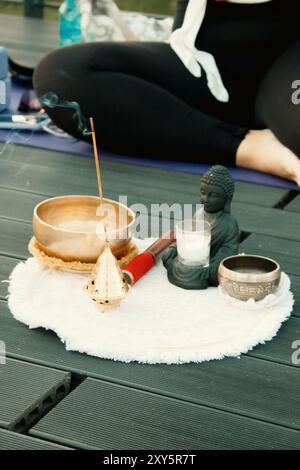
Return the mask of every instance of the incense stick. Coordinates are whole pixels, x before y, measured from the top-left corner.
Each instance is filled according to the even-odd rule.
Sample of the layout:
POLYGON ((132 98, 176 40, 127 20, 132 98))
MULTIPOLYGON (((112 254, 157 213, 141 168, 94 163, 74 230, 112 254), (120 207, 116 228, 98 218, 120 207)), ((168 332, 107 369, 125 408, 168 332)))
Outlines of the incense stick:
POLYGON ((93 145, 95 162, 96 168, 98 187, 100 200, 100 204, 102 204, 103 200, 103 192, 102 188, 101 175, 99 161, 99 157, 97 148, 96 137, 94 127, 93 117, 90 118, 90 123, 92 134, 93 145))

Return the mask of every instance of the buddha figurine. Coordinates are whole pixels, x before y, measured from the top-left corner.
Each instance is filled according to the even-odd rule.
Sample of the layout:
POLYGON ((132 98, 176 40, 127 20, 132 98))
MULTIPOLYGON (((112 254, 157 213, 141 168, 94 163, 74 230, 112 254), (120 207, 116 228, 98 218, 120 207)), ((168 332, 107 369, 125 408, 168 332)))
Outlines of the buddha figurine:
MULTIPOLYGON (((209 286, 218 286, 218 271, 220 263, 226 257, 238 254, 239 242, 240 233, 237 222, 230 213, 231 203, 234 192, 234 181, 226 167, 220 165, 216 165, 202 175, 200 185, 200 201, 204 206, 204 219, 210 223, 211 229, 210 262, 208 266, 191 266, 183 264, 178 258, 176 246, 172 246, 164 255, 162 259, 167 272, 169 281, 176 286, 186 289, 205 289, 209 286)), ((197 219, 197 211, 193 217, 197 219)))

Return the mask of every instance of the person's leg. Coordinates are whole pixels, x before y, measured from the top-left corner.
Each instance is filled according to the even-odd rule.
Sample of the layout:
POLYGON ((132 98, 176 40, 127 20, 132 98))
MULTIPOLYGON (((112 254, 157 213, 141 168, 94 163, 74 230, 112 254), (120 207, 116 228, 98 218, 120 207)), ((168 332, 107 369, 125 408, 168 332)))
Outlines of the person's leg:
MULTIPOLYGON (((237 148, 246 132, 245 128, 237 127, 205 114, 189 105, 189 101, 201 95, 201 83, 197 81, 197 87, 191 84, 197 79, 191 77, 182 67, 183 72, 177 70, 178 58, 170 52, 166 44, 148 44, 144 46, 133 43, 120 44, 116 43, 92 43, 60 49, 49 55, 38 67, 34 76, 34 83, 38 96, 51 91, 64 100, 77 101, 86 117, 93 116, 99 144, 103 149, 135 155, 200 162, 222 163, 233 166, 237 148)), ((72 119, 73 111, 60 109, 47 109, 50 116, 58 126, 75 136, 82 138, 76 122, 72 119)), ((207 92, 206 84, 203 91, 207 92)))
POLYGON ((256 111, 258 123, 262 126, 268 127, 283 145, 287 147, 300 158, 300 103, 292 97, 296 96, 295 87, 299 88, 300 82, 300 41, 299 41, 283 53, 267 73, 261 84, 258 94, 256 104, 256 111))
POLYGON ((267 172, 293 180, 300 186, 300 104, 297 99, 297 90, 293 87, 297 86, 297 82, 300 78, 300 41, 284 52, 270 69, 262 81, 257 97, 256 108, 258 127, 264 130, 250 131, 239 147, 237 154, 236 165, 267 172))

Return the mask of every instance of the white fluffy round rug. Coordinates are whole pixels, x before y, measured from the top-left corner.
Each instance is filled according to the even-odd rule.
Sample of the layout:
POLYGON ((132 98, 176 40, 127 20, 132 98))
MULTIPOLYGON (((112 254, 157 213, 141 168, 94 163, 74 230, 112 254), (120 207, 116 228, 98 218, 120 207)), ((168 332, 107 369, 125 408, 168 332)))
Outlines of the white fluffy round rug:
MULTIPOLYGON (((54 331, 65 344, 67 349, 99 357, 127 362, 134 361, 153 364, 158 363, 174 364, 222 359, 226 356, 237 356, 250 350, 256 345, 272 339, 277 333, 283 321, 287 320, 291 313, 293 305, 293 297, 288 276, 284 273, 277 293, 257 303, 253 301, 240 302, 223 295, 218 288, 210 288, 204 291, 188 291, 175 287, 168 282, 165 269, 160 261, 149 273, 136 284, 118 309, 102 313, 83 290, 88 278, 87 274, 76 274, 50 269, 43 266, 34 258, 30 258, 25 262, 19 263, 11 274, 9 290, 9 307, 14 317, 32 328, 43 327, 54 331)), ((152 240, 136 241, 140 249, 148 247, 152 240)))

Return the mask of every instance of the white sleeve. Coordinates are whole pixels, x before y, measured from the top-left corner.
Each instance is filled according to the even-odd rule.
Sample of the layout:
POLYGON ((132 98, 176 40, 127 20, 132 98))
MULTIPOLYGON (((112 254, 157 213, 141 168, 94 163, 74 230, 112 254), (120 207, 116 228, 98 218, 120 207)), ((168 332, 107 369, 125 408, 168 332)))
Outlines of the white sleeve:
POLYGON ((195 46, 196 37, 200 29, 205 15, 207 4, 207 0, 189 0, 182 26, 173 32, 169 38, 170 46, 178 56, 189 71, 196 77, 201 77, 201 65, 205 71, 207 76, 208 86, 214 96, 220 101, 225 102, 229 102, 229 96, 227 91, 223 84, 222 79, 213 55, 203 51, 198 51, 195 46))
POLYGON ((194 46, 197 35, 200 29, 205 15, 207 4, 207 0, 190 0, 186 9, 184 20, 181 30, 185 35, 185 41, 186 45, 191 47, 194 46))

